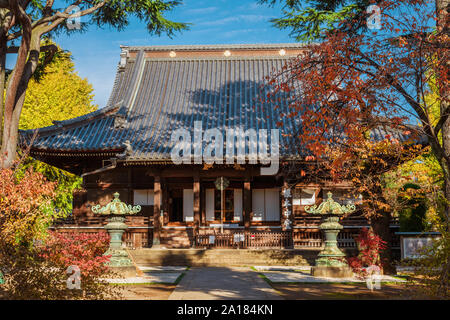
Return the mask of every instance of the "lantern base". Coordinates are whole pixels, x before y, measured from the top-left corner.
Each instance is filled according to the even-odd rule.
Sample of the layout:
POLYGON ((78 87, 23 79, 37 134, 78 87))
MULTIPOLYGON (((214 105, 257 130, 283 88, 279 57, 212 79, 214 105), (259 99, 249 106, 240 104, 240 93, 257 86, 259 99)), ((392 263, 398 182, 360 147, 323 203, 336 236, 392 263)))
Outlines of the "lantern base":
POLYGON ((123 249, 113 249, 109 248, 105 253, 104 256, 111 256, 108 263, 106 263, 107 266, 112 267, 130 267, 130 266, 134 267, 133 263, 129 256, 127 251, 123 249))
POLYGON ((136 267, 132 266, 109 266, 110 271, 114 272, 118 276, 122 278, 130 278, 135 277, 137 276, 137 272, 136 267))
POLYGON ((311 272, 313 276, 318 277, 339 278, 351 278, 353 277, 353 273, 350 267, 346 266, 339 267, 323 266, 313 266, 311 272))

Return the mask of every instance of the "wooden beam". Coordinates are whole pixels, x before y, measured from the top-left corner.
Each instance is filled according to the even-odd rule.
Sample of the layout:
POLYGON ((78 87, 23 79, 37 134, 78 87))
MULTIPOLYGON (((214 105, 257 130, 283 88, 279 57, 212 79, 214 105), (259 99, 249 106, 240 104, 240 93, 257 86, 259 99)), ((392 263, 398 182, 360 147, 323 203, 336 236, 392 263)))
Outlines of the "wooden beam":
POLYGON ((204 185, 202 185, 200 191, 200 210, 201 214, 200 225, 205 225, 206 223, 206 189, 204 185))
POLYGON ((194 236, 195 238, 198 234, 200 223, 200 180, 199 175, 195 173, 193 179, 194 180, 193 184, 194 202, 193 206, 195 207, 193 209, 194 213, 194 236))
POLYGON ((251 184, 250 179, 246 179, 244 183, 243 196, 243 217, 245 229, 248 230, 250 229, 251 221, 250 222, 252 207, 252 195, 251 184))
POLYGON ((162 196, 161 187, 160 176, 158 176, 160 175, 154 176, 154 201, 153 224, 153 247, 158 247, 160 244, 160 221, 160 212, 162 204, 162 196))

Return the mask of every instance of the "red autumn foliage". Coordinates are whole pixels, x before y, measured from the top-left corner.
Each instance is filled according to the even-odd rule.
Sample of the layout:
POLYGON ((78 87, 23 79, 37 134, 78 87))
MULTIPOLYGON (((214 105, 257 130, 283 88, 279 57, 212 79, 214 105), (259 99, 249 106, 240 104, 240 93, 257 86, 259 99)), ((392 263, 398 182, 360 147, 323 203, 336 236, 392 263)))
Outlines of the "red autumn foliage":
MULTIPOLYGON (((358 25, 366 23, 355 16, 342 21, 343 26, 323 35, 323 41, 304 45, 302 52, 273 74, 266 83, 270 88, 269 102, 286 105, 290 112, 281 119, 291 137, 288 147, 297 146, 298 154, 308 154, 315 157, 315 161, 299 161, 287 167, 285 176, 292 176, 290 180, 304 183, 324 181, 349 182, 354 186, 351 191, 355 197, 362 195, 362 203, 358 207, 384 241, 390 242, 389 220, 392 210, 383 195, 383 184, 380 176, 401 163, 412 159, 421 152, 420 145, 426 138, 444 173, 447 201, 450 201, 450 151, 449 72, 448 28, 444 28, 447 18, 435 6, 442 1, 420 0, 387 0, 376 2, 382 18, 380 28, 354 33, 343 24, 358 25), (289 115, 296 119, 291 128, 286 125, 289 115), (302 170, 309 174, 303 175, 302 170)), ((390 247, 381 256, 390 257, 390 247)), ((450 217, 450 205, 445 211, 450 217)))
POLYGON ((13 246, 19 242, 25 243, 39 237, 39 234, 52 222, 53 214, 51 211, 51 200, 53 196, 56 184, 53 182, 48 182, 42 174, 29 169, 23 172, 19 172, 13 169, 0 169, 0 246, 7 248, 13 246))
MULTIPOLYGON (((448 94, 440 94, 433 101, 424 98, 438 88, 441 93, 449 92, 448 63, 449 58, 448 35, 440 29, 436 30, 436 9, 433 1, 427 0, 376 1, 382 17, 380 29, 356 34, 344 32, 345 28, 326 34, 323 41, 305 45, 302 53, 288 62, 266 82, 271 86, 267 101, 278 104, 281 98, 289 108, 290 113, 283 116, 287 119, 293 115, 302 125, 289 131, 300 151, 304 148, 318 160, 331 160, 329 172, 335 180, 352 179, 341 174, 344 164, 359 161, 366 148, 370 134, 380 132, 391 144, 390 149, 397 149, 400 143, 408 146, 419 140, 417 134, 426 135, 434 153, 445 171, 447 183, 450 187, 450 176, 447 169, 450 165, 450 158, 445 150, 447 144, 442 142, 449 136, 443 132, 448 126, 448 112, 434 113, 439 104, 448 104, 448 94), (401 132, 409 135, 399 143, 398 136, 401 132), (339 151, 330 157, 330 151, 339 151), (419 124, 418 128, 409 124, 419 124), (438 138, 442 133, 443 139, 438 138)), ((395 165, 398 161, 388 159, 390 164, 395 165)), ((362 22, 344 20, 349 24, 362 22)), ((367 154, 370 163, 372 153, 367 154)))
POLYGON ((109 240, 109 236, 106 232, 92 233, 69 233, 51 232, 43 247, 42 245, 40 256, 49 260, 56 265, 65 269, 71 265, 75 265, 79 267, 81 272, 82 277, 92 276, 97 277, 107 272, 108 268, 105 264, 109 261, 110 256, 102 256, 108 248, 109 240))
POLYGON ((358 246, 359 252, 358 256, 352 257, 347 258, 348 263, 355 273, 362 275, 365 274, 365 268, 372 266, 378 266, 382 271, 382 262, 380 258, 380 251, 386 249, 386 242, 381 239, 380 237, 373 233, 372 229, 363 228, 360 233, 355 240, 358 246))

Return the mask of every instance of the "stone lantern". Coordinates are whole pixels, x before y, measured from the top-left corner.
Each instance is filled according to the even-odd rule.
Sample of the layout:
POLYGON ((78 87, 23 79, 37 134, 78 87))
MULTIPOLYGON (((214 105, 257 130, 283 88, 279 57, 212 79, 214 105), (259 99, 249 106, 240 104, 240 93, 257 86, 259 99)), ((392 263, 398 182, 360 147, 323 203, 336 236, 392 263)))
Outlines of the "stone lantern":
POLYGON ((102 207, 100 204, 92 206, 91 211, 96 214, 105 215, 109 216, 107 225, 103 228, 107 230, 111 237, 109 249, 103 255, 111 255, 111 257, 108 266, 119 272, 121 274, 127 276, 136 276, 136 270, 127 252, 123 247, 122 242, 122 235, 128 227, 125 223, 126 215, 132 215, 140 212, 142 208, 138 205, 136 206, 126 205, 125 203, 121 202, 119 198, 120 194, 117 192, 113 194, 114 198, 110 203, 102 207))
POLYGON ((337 239, 338 233, 344 228, 339 222, 339 217, 346 213, 350 213, 355 211, 355 205, 341 205, 333 200, 331 192, 328 192, 326 201, 322 202, 319 206, 315 205, 305 207, 305 212, 313 214, 322 214, 323 220, 319 228, 324 232, 325 238, 325 247, 319 254, 312 269, 312 275, 316 276, 333 277, 339 278, 346 277, 352 277, 353 274, 345 259, 345 253, 340 250, 337 245, 337 239))

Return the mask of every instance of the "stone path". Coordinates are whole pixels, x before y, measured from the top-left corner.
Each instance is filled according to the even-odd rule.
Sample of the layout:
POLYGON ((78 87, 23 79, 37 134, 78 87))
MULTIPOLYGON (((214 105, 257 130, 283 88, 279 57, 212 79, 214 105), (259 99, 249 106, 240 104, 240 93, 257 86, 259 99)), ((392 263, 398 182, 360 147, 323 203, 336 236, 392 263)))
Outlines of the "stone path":
MULTIPOLYGON (((316 277, 311 276, 308 272, 278 272, 262 272, 263 275, 268 278, 271 282, 278 283, 353 283, 359 283, 366 282, 366 280, 353 277, 354 278, 338 278, 316 277)), ((386 275, 382 275, 378 276, 374 275, 372 279, 374 282, 376 278, 381 282, 404 282, 405 280, 386 275)))
POLYGON ((123 284, 141 284, 160 283, 164 283, 171 284, 175 283, 178 278, 183 273, 179 272, 154 272, 150 273, 145 273, 145 276, 114 279, 107 279, 106 281, 110 283, 123 284))
POLYGON ((257 275, 259 274, 248 267, 233 267, 223 268, 203 267, 201 268, 193 268, 189 270, 169 297, 169 300, 218 300, 222 299, 227 300, 249 300, 253 299, 262 300, 280 300, 282 299, 270 285, 264 280, 257 275))

